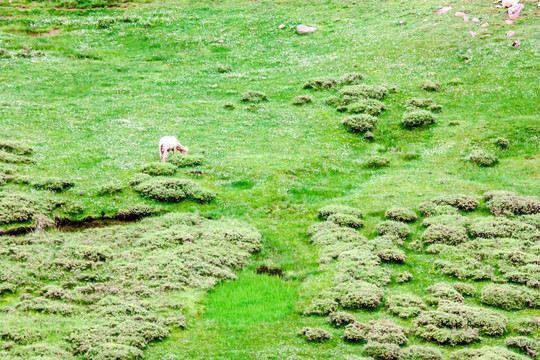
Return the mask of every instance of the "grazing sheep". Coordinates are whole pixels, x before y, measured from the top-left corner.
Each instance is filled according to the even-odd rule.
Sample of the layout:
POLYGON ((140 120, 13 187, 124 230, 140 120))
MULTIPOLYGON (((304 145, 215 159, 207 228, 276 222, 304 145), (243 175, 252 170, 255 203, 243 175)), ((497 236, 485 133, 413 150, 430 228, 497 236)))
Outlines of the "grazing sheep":
POLYGON ((159 144, 159 149, 161 162, 166 162, 167 160, 169 151, 173 151, 177 150, 184 154, 188 154, 188 148, 180 144, 177 138, 173 136, 165 136, 160 139, 159 144))

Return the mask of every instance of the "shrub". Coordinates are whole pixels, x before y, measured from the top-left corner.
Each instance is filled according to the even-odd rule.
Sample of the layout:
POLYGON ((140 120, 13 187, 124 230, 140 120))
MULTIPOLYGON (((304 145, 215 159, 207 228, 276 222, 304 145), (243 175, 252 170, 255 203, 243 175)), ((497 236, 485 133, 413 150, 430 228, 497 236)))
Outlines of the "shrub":
POLYGON ((0 149, 10 153, 23 156, 32 154, 33 150, 30 146, 21 143, 16 141, 8 140, 0 140, 0 149))
POLYGON ((425 227, 429 227, 433 225, 446 225, 454 227, 462 227, 467 228, 470 224, 470 218, 457 214, 453 215, 438 215, 427 218, 422 221, 422 225, 425 227))
POLYGON ((108 195, 112 195, 116 194, 120 192, 124 189, 124 185, 116 183, 107 183, 109 184, 102 185, 97 191, 97 195, 101 196, 108 195))
POLYGON ((260 103, 258 102, 268 101, 268 98, 266 94, 261 92, 253 91, 249 91, 251 92, 244 93, 242 97, 242 101, 245 102, 260 103))
POLYGON ((361 342, 365 341, 366 333, 367 332, 366 325, 362 323, 358 322, 355 321, 347 325, 344 332, 344 340, 351 342, 361 342))
POLYGON ((329 221, 341 226, 349 227, 354 228, 358 228, 362 227, 364 223, 363 222, 360 218, 354 215, 348 214, 336 213, 329 216, 328 215, 327 221, 329 221))
POLYGON ((230 65, 220 65, 217 67, 217 71, 220 73, 227 73, 232 71, 232 66, 230 65))
POLYGON ((51 177, 52 178, 47 178, 35 180, 31 182, 31 186, 38 189, 48 190, 58 192, 65 190, 74 186, 73 182, 68 180, 64 180, 59 178, 51 177))
POLYGON ((540 327, 540 323, 538 318, 532 318, 534 319, 529 319, 520 321, 520 322, 513 326, 513 330, 522 335, 530 335, 536 332, 540 327))
POLYGON ((423 109, 428 110, 434 112, 440 112, 442 108, 442 106, 435 103, 432 99, 428 98, 412 98, 414 99, 407 100, 406 105, 408 111, 412 111, 420 109, 423 109))
POLYGON ((508 350, 502 347, 487 347, 485 346, 479 349, 465 349, 459 350, 452 352, 450 356, 450 360, 491 360, 489 359, 498 360, 525 360, 529 359, 529 358, 508 350))
POLYGON ((401 284, 404 283, 411 281, 413 279, 413 275, 410 273, 406 271, 405 272, 399 273, 396 275, 395 280, 396 282, 401 284))
POLYGON ((302 105, 310 103, 313 101, 312 97, 304 95, 300 96, 298 96, 294 99, 293 104, 294 105, 302 105))
POLYGON ((524 215, 517 217, 517 219, 518 221, 526 224, 531 225, 535 227, 539 230, 540 230, 540 214, 533 214, 531 215, 524 215))
POLYGON ((436 225, 429 226, 424 232, 421 237, 423 242, 426 244, 436 244, 457 245, 464 242, 468 240, 466 228, 462 227, 454 226, 450 226, 435 224, 436 225))
POLYGON ((357 309, 363 308, 368 309, 377 308, 380 304, 383 297, 383 291, 377 286, 362 280, 358 280, 346 283, 342 283, 336 286, 336 289, 338 293, 338 297, 341 304, 344 308, 357 309))
POLYGON ((488 284, 480 291, 480 301, 485 304, 496 307, 499 307, 505 310, 516 310, 523 309, 528 304, 529 298, 527 292, 522 288, 504 284, 488 284))
POLYGON ((430 347, 419 345, 413 345, 413 346, 402 349, 399 354, 398 360, 443 360, 442 354, 438 349, 430 347))
POLYGON ((95 360, 110 360, 114 359, 119 360, 135 360, 143 358, 143 352, 138 348, 133 346, 115 343, 102 343, 90 348, 85 355, 89 358, 95 360))
POLYGON ((198 166, 204 163, 204 157, 200 155, 190 155, 176 154, 178 155, 174 155, 169 159, 169 163, 174 165, 178 167, 183 167, 198 166))
POLYGON ((315 342, 320 342, 328 340, 332 338, 332 334, 325 330, 319 328, 303 327, 297 334, 300 336, 304 336, 308 341, 315 342))
POLYGON ((364 217, 361 211, 355 208, 344 205, 328 205, 318 209, 318 215, 322 220, 326 220, 330 215, 335 214, 347 214, 355 216, 359 218, 364 217))
POLYGON ((33 343, 39 340, 43 337, 37 330, 31 327, 18 328, 8 322, 8 326, 4 325, 0 328, 0 339, 12 342, 16 344, 26 344, 33 343))
POLYGON ((379 156, 374 156, 367 160, 366 166, 370 168, 376 169, 384 167, 389 166, 390 162, 387 158, 379 156))
POLYGON ((142 204, 137 204, 139 205, 134 205, 127 208, 119 210, 117 214, 117 217, 128 220, 134 219, 138 219, 156 214, 162 211, 160 208, 153 206, 142 204))
POLYGON ((486 202, 486 206, 494 216, 504 215, 509 216, 525 214, 535 214, 540 213, 540 201, 537 197, 509 196, 496 196, 486 202))
POLYGON ((374 342, 369 342, 364 346, 363 350, 365 354, 372 357, 377 360, 393 360, 398 359, 399 352, 400 350, 398 345, 392 344, 385 344, 374 342))
POLYGON ((369 342, 388 343, 397 345, 401 346, 406 344, 408 340, 405 334, 405 330, 403 327, 399 326, 388 320, 377 320, 375 321, 370 321, 366 329, 366 338, 369 342))
POLYGON ((308 306, 304 312, 305 315, 317 315, 322 316, 327 315, 335 311, 338 307, 338 303, 331 299, 314 299, 310 305, 308 306))
POLYGON ((476 209, 479 205, 479 203, 474 197, 461 194, 455 194, 453 195, 449 195, 437 197, 431 200, 433 203, 441 205, 448 205, 452 206, 461 210, 471 211, 476 209))
POLYGON ((453 283, 453 287, 461 294, 465 296, 474 296, 476 292, 476 289, 473 285, 465 283, 459 282, 455 282, 457 283, 453 283))
POLYGON ((356 320, 354 316, 346 312, 340 311, 338 312, 333 312, 329 314, 328 320, 333 326, 338 327, 356 322, 356 320))
POLYGON ((419 205, 418 209, 422 215, 428 217, 442 215, 450 215, 459 214, 458 210, 454 207, 449 205, 443 204, 445 205, 439 205, 433 202, 424 202, 419 205))
POLYGON ((11 163, 15 164, 19 163, 24 164, 33 163, 33 160, 27 157, 9 152, 0 149, 0 162, 11 163))
POLYGON ((369 85, 355 85, 353 86, 348 86, 342 89, 339 93, 343 96, 347 96, 363 98, 370 98, 378 100, 383 100, 386 95, 388 94, 388 90, 383 86, 369 85))
POLYGON ((346 118, 342 120, 342 123, 349 131, 359 133, 363 133, 370 130, 374 127, 378 120, 378 119, 373 116, 365 114, 358 115, 352 116, 346 118))
POLYGON ((311 80, 305 83, 304 86, 305 89, 324 90, 328 90, 333 88, 337 86, 337 82, 334 78, 324 77, 326 78, 322 78, 311 80))
POLYGON ((426 340, 435 342, 442 345, 445 344, 452 346, 460 344, 469 344, 477 338, 479 333, 476 328, 467 327, 467 320, 458 315, 451 314, 438 311, 425 311, 417 319, 413 321, 413 331, 415 335, 426 340))
POLYGON ((373 99, 360 99, 354 102, 347 107, 348 112, 358 114, 365 114, 373 116, 377 116, 381 114, 385 109, 386 111, 386 106, 381 101, 373 99))
POLYGON ((336 107, 342 105, 342 102, 339 97, 335 96, 332 96, 328 98, 324 101, 325 104, 329 106, 336 107))
POLYGON ((495 141, 495 145, 501 148, 502 149, 506 149, 509 145, 510 144, 509 140, 503 138, 499 138, 495 141))
POLYGON ((469 231, 472 237, 489 238, 506 237, 511 238, 513 237, 527 239, 538 233, 535 227, 531 225, 517 221, 513 221, 502 217, 495 218, 495 217, 476 218, 469 227, 469 231))
POLYGON ((364 133, 364 138, 368 141, 369 141, 373 140, 374 136, 374 134, 370 131, 368 131, 364 133))
POLYGON ((151 177, 150 175, 142 173, 139 173, 135 174, 131 180, 130 179, 129 185, 133 187, 140 184, 141 183, 150 179, 151 177))
POLYGON ((420 86, 421 90, 433 92, 437 92, 442 90, 442 84, 439 82, 434 81, 430 80, 426 80, 420 84, 420 86))
POLYGON ((402 250, 396 249, 381 249, 383 250, 379 250, 376 254, 381 260, 383 262, 404 263, 405 261, 405 254, 402 250))
POLYGON ((379 235, 394 235, 400 238, 405 239, 410 235, 411 231, 408 225, 396 221, 388 220, 378 224, 375 229, 379 235))
POLYGON ((528 354, 536 356, 540 348, 540 341, 530 338, 522 336, 516 337, 509 337, 505 339, 505 345, 509 347, 517 349, 528 354))
POLYGON ((431 304, 436 304, 440 302, 438 301, 445 300, 449 300, 462 303, 464 300, 463 296, 453 287, 447 283, 437 283, 425 289, 430 293, 426 301, 431 304))
POLYGON ((385 218, 396 221, 409 222, 413 222, 417 219, 417 215, 411 210, 404 208, 398 207, 394 207, 389 209, 385 212, 385 218))
POLYGON ((134 190, 143 196, 155 200, 167 202, 179 202, 185 199, 191 199, 203 203, 212 202, 215 198, 215 194, 201 187, 192 181, 180 179, 154 178, 135 186, 134 190))
POLYGON ((426 110, 415 110, 413 111, 405 112, 402 117, 401 123, 404 128, 411 129, 423 126, 428 126, 434 124, 437 120, 437 116, 431 112, 426 110))
POLYGON ((174 175, 177 170, 177 166, 170 163, 155 162, 153 163, 145 164, 140 169, 142 173, 147 174, 153 176, 161 176, 174 175))
POLYGON ((493 166, 498 162, 498 158, 496 155, 492 154, 480 149, 481 150, 476 150, 470 153, 468 157, 467 157, 471 162, 476 164, 480 166, 487 167, 493 166))
POLYGON ((235 109, 235 105, 232 103, 225 103, 223 106, 223 108, 227 110, 231 110, 235 109))
POLYGON ((359 73, 347 73, 349 74, 345 74, 341 79, 340 83, 343 85, 355 85, 359 83, 360 83, 363 78, 363 75, 359 73))
POLYGON ((19 193, 0 193, 0 224, 8 224, 25 222, 31 220, 37 211, 35 201, 27 196, 19 193))
POLYGON ((438 311, 444 312, 461 316, 467 320, 468 325, 477 328, 483 333, 489 336, 502 336, 506 330, 507 322, 506 317, 494 311, 478 307, 472 307, 445 300, 439 302, 438 311))
POLYGON ((400 317, 406 319, 417 316, 423 311, 427 309, 426 305, 423 302, 420 297, 410 294, 403 294, 401 295, 395 295, 391 296, 387 299, 386 304, 389 313, 400 317))
POLYGON ((483 196, 486 201, 499 197, 508 197, 517 196, 519 195, 513 192, 502 190, 491 190, 489 191, 484 193, 483 196))

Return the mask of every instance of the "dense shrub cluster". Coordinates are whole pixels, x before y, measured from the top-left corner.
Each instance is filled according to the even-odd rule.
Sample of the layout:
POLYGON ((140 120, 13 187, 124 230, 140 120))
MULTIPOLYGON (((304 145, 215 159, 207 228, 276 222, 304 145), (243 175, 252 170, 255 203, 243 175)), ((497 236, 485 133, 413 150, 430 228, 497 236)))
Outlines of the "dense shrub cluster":
POLYGON ((356 322, 356 320, 354 316, 346 312, 340 311, 336 312, 333 312, 329 314, 328 320, 333 326, 338 327, 356 322))
POLYGON ((313 100, 311 96, 303 95, 296 97, 293 102, 293 105, 302 105, 310 103, 313 101, 313 100))
POLYGON ((324 77, 325 78, 314 79, 309 81, 305 83, 303 87, 306 89, 321 90, 328 90, 336 87, 337 86, 337 82, 334 78, 324 77))
POLYGON ((134 185, 134 190, 143 196, 152 199, 165 202, 179 202, 183 200, 188 199, 203 203, 207 203, 213 201, 215 197, 214 193, 202 187, 190 180, 171 178, 161 178, 157 177, 145 181, 135 186, 134 185))
POLYGON ((365 114, 373 116, 377 116, 381 114, 386 108, 385 104, 379 100, 371 99, 360 99, 348 105, 347 110, 349 113, 360 114, 365 114))
POLYGON ((408 129, 411 129, 423 126, 428 126, 434 124, 437 120, 437 116, 431 112, 426 110, 415 110, 409 111, 403 114, 401 122, 402 126, 408 129))
POLYGON ((440 82, 429 80, 425 80, 420 84, 420 88, 425 91, 435 92, 443 90, 442 89, 442 85, 440 82))
POLYGON ((479 206, 479 202, 475 198, 471 196, 460 194, 456 194, 452 195, 440 196, 430 200, 434 203, 440 205, 449 205, 461 210, 470 211, 475 210, 479 206))
POLYGON ((430 293, 430 296, 426 299, 428 303, 435 304, 439 303, 442 300, 448 300, 456 302, 463 302, 464 300, 463 296, 457 291, 454 287, 447 283, 437 283, 425 289, 430 293))
POLYGON ((408 347, 401 350, 398 357, 398 360, 443 360, 441 352, 436 348, 419 345, 414 345, 409 347, 408 347))
POLYGON ((159 207, 142 204, 138 204, 129 207, 125 209, 118 210, 117 216, 122 219, 141 219, 141 218, 157 214, 161 212, 161 210, 159 207))
POLYGON ((155 162, 153 163, 145 164, 140 169, 142 173, 147 174, 153 176, 163 176, 174 175, 177 170, 177 166, 171 163, 155 162))
POLYGON ((352 215, 359 218, 363 218, 363 213, 358 209, 344 205, 328 205, 318 209, 318 215, 320 219, 325 220, 331 215, 336 214, 347 214, 352 215))
POLYGON ((427 218, 422 221, 422 225, 425 227, 429 227, 432 225, 445 225, 455 227, 461 227, 468 228, 471 220, 467 217, 457 214, 451 215, 453 214, 446 214, 444 215, 437 215, 427 218))
POLYGON ((496 307, 499 307, 505 310, 517 310, 525 308, 527 305, 531 305, 530 296, 528 292, 523 288, 505 284, 489 284, 482 289, 480 293, 480 301, 485 304, 496 307))
POLYGON ((437 204, 433 202, 422 202, 418 207, 418 209, 423 216, 428 217, 436 216, 441 215, 452 215, 459 214, 458 210, 454 207, 449 205, 443 204, 444 205, 437 204))
POLYGON ((515 348, 529 355, 537 356, 540 350, 540 341, 528 337, 522 336, 516 337, 509 337, 505 339, 505 345, 512 348, 515 348))
POLYGON ((309 341, 314 342, 320 342, 328 340, 332 338, 332 334, 325 330, 319 328, 303 327, 298 333, 298 335, 303 336, 309 341))
POLYGON ((388 94, 388 90, 383 86, 371 85, 355 85, 353 86, 348 86, 343 88, 339 93, 343 96, 348 96, 360 98, 369 98, 379 100, 383 100, 386 95, 388 94))
POLYGON ((327 221, 329 221, 341 226, 349 227, 354 228, 359 228, 363 226, 363 222, 360 218, 355 215, 349 214, 336 213, 329 216, 328 215, 327 221))
POLYGON ((405 283, 410 281, 413 279, 413 275, 410 273, 406 271, 405 272, 399 273, 396 275, 395 280, 398 283, 405 283))
POLYGON ((359 83, 360 83, 363 78, 363 75, 359 73, 347 73, 349 74, 345 74, 341 79, 340 83, 343 85, 355 85, 359 83))
POLYGON ((265 101, 269 100, 268 99, 267 95, 264 93, 256 91, 249 91, 251 92, 244 93, 241 100, 244 102, 248 102, 257 103, 265 101))
POLYGON ((509 145, 510 144, 509 140, 508 140, 504 138, 499 138, 495 141, 495 145, 501 148, 502 149, 506 149, 509 145))
POLYGON ((18 155, 23 155, 21 156, 30 155, 33 153, 33 149, 29 146, 16 141, 8 140, 0 140, 0 149, 4 151, 18 155))
POLYGON ((314 299, 304 312, 305 315, 315 315, 324 316, 334 312, 338 308, 338 304, 335 300, 331 299, 314 299))
POLYGON ((474 341, 478 336, 480 332, 476 329, 468 326, 467 320, 461 316, 440 311, 427 311, 420 314, 413 322, 413 331, 415 335, 428 341, 432 341, 442 345, 446 344, 451 346, 455 346, 459 344, 468 344, 474 341))
POLYGON ((378 156, 374 156, 370 158, 366 161, 366 166, 370 168, 376 169, 388 166, 390 165, 390 161, 386 157, 378 156))
POLYGON ((386 305, 389 313, 400 317, 406 319, 417 316, 423 311, 427 309, 427 307, 424 303, 420 297, 410 294, 403 294, 401 295, 394 295, 389 297, 386 301, 386 305))
POLYGON ((368 342, 363 348, 364 353, 369 356, 377 360, 394 360, 398 358, 400 347, 394 344, 372 342, 368 342))
POLYGON ((408 225, 400 222, 391 220, 387 220, 378 224, 376 227, 376 230, 379 235, 392 235, 401 238, 405 239, 410 235, 411 231, 408 225))
POLYGON ((493 215, 499 216, 501 215, 510 216, 526 214, 536 214, 540 213, 540 200, 536 197, 532 196, 528 197, 508 194, 500 194, 491 196, 489 200, 486 202, 486 206, 493 215))
POLYGON ((488 309, 477 307, 472 307, 451 301, 441 300, 439 304, 438 310, 446 313, 458 315, 466 319, 469 326, 476 328, 482 333, 489 336, 501 336, 506 332, 507 322, 506 317, 494 311, 488 309))
POLYGON ((389 209, 385 212, 385 218, 396 221, 407 222, 413 222, 417 219, 417 215, 412 210, 404 208, 398 207, 394 207, 389 209))
POLYGON ((434 99, 426 98, 413 98, 409 100, 407 100, 406 105, 408 111, 412 111, 420 109, 423 109, 428 110, 433 112, 437 112, 441 111, 442 107, 442 106, 437 104, 432 100, 434 99))
POLYGON ((456 245, 464 242, 468 240, 467 231, 464 227, 435 224, 436 225, 429 226, 424 232, 421 237, 423 242, 426 244, 437 244, 456 245))
POLYGON ((479 349, 465 349, 459 350, 452 352, 450 356, 450 360, 487 360, 491 359, 498 360, 525 360, 530 359, 502 347, 483 347, 479 349))
POLYGON ((365 133, 365 132, 370 130, 374 127, 378 120, 377 118, 371 115, 366 114, 357 115, 348 117, 342 120, 342 124, 349 130, 353 132, 361 133, 365 133))
POLYGON ((471 162, 480 166, 487 167, 493 166, 498 163, 498 158, 496 155, 489 153, 484 150, 479 149, 472 152, 467 157, 471 162))
POLYGON ((186 155, 179 153, 177 153, 170 157, 168 161, 169 163, 174 165, 178 167, 183 167, 198 166, 204 163, 204 157, 201 155, 186 155))
POLYGON ((15 164, 24 164, 33 163, 34 161, 30 158, 26 156, 20 155, 3 150, 0 149, 0 162, 10 163, 15 164))
POLYGON ((111 182, 112 183, 105 184, 99 187, 97 191, 97 195, 101 196, 112 195, 120 193, 125 187, 123 184, 111 182))
POLYGON ((476 288, 473 285, 465 283, 459 282, 457 282, 452 284, 455 289, 461 294, 465 296, 474 296, 476 292, 476 288))
POLYGON ((47 190, 58 192, 62 191, 74 186, 74 183, 71 181, 53 177, 51 178, 46 178, 33 180, 30 184, 33 188, 47 190))
POLYGON ((527 239, 535 237, 538 233, 537 229, 533 226, 523 222, 510 220, 502 217, 487 217, 475 219, 471 222, 469 229, 470 234, 474 237, 485 238, 504 238, 502 237, 527 239))

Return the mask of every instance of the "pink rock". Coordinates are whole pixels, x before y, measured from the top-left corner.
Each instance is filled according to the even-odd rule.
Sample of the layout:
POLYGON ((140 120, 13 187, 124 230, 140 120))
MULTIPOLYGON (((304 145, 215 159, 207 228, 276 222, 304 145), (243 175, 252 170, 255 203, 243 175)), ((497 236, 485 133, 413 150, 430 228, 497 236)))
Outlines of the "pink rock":
POLYGON ((463 19, 465 22, 468 21, 469 21, 469 17, 468 16, 464 16, 463 19))
POLYGON ((507 19, 503 21, 505 22, 505 23, 509 25, 513 25, 514 21, 509 19, 507 19))
POLYGON ((446 7, 443 7, 435 11, 436 14, 443 14, 453 9, 451 8, 453 7, 448 6, 444 6, 446 7))
POLYGON ((519 18, 524 7, 524 5, 518 3, 508 8, 508 15, 510 19, 517 19, 519 18))
POLYGON ((468 53, 472 53, 472 49, 468 49, 467 52, 468 53))
POLYGON ((477 18, 473 18, 471 21, 474 23, 480 23, 480 20, 477 18))
POLYGON ((512 45, 513 48, 518 48, 521 44, 520 40, 516 40, 512 45))
POLYGON ((298 25, 296 29, 296 31, 297 33, 302 35, 305 34, 309 34, 314 32, 318 29, 316 28, 303 25, 298 25))
POLYGON ((282 24, 277 27, 280 29, 280 30, 286 27, 284 26, 286 25, 282 24))
POLYGON ((256 29, 254 28, 248 28, 253 31, 254 30, 256 29))
POLYGON ((342 20, 338 17, 337 17, 332 20, 335 22, 342 20))
POLYGON ((484 23, 480 25, 482 26, 480 27, 486 27, 490 25, 488 23, 484 23))
POLYGON ((283 43, 283 41, 281 40, 277 40, 278 43, 283 43))
POLYGON ((404 24, 404 20, 400 20, 399 22, 400 24, 404 24))
POLYGON ((508 31, 505 35, 508 37, 512 37, 513 36, 517 34, 513 31, 508 31))
POLYGON ((466 12, 458 11, 459 12, 455 12, 454 16, 459 17, 468 15, 467 14, 466 12))
POLYGON ((469 36, 476 37, 476 32, 471 31, 469 34, 471 35, 469 36))

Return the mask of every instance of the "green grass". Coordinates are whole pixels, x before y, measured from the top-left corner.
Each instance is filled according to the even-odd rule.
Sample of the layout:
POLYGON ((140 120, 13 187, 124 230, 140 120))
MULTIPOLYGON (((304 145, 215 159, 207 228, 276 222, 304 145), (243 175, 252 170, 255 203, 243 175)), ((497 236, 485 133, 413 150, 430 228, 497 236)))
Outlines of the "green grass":
MULTIPOLYGON (((234 217, 256 226, 263 235, 264 251, 252 257, 237 281, 220 285, 189 310, 188 327, 151 346, 145 354, 148 359, 222 359, 343 358, 350 353, 360 354, 361 346, 343 344, 339 329, 327 344, 311 345, 295 335, 302 326, 329 327, 323 318, 301 317, 296 310, 331 279, 318 272, 318 248, 309 244, 305 231, 316 220, 316 209, 329 203, 343 203, 358 207, 368 214, 364 234, 371 237, 386 208, 397 206, 411 207, 440 194, 463 193, 479 195, 490 189, 512 190, 525 195, 539 196, 540 119, 537 108, 540 101, 539 66, 538 9, 527 1, 523 17, 511 27, 503 23, 504 11, 494 8, 490 0, 451 0, 448 4, 490 24, 486 29, 448 14, 434 15, 440 4, 399 0, 279 2, 216 1, 212 2, 176 1, 135 2, 124 8, 65 10, 60 1, 30 2, 15 0, 0 7, 0 46, 14 57, 0 57, 0 139, 12 139, 32 145, 35 164, 19 164, 19 173, 38 178, 55 177, 73 181, 75 186, 54 197, 83 203, 85 210, 72 218, 117 214, 118 210, 140 203, 155 205, 129 188, 109 196, 95 196, 99 189, 112 182, 126 185, 144 164, 158 161, 157 142, 162 135, 174 135, 195 154, 204 155, 201 177, 189 174, 190 169, 180 168, 174 177, 190 179, 218 194, 212 204, 198 204, 190 201, 162 205, 166 211, 198 211, 211 218, 234 217), (384 101, 387 109, 379 118, 372 143, 344 129, 340 122, 346 115, 323 103, 326 98, 338 94, 340 86, 330 91, 303 90, 305 81, 325 77, 339 78, 352 71, 364 74, 363 84, 397 87, 384 101), (400 124, 408 99, 429 97, 442 106, 438 123, 427 129, 404 130, 400 124), (492 168, 480 168, 464 159, 476 147, 495 152, 501 161, 492 168), (248 273, 265 261, 280 265, 287 274, 287 281, 248 273), (269 100, 252 109, 240 99, 248 90, 266 93, 269 100), (319 28, 316 33, 299 37, 288 26, 302 23, 319 28), (391 165, 377 170, 363 165, 375 155, 389 158, 391 165), (419 88, 426 79, 443 83, 442 92, 427 93, 419 88), (299 95, 313 96, 311 105, 299 107, 290 104, 299 95), (511 141, 507 150, 496 149, 494 141, 501 136, 511 141), (43 52, 45 56, 21 57, 25 46, 43 52), (420 159, 406 160, 405 153, 420 153, 420 159), (518 37, 522 44, 518 51, 509 46, 518 37), (465 64, 458 54, 469 54, 473 60, 465 64), (517 32, 516 38, 504 37, 509 28, 517 32), (217 70, 226 63, 233 71, 223 73, 217 70), (238 298, 244 299, 249 305, 238 308, 238 298), (227 102, 236 105, 234 110, 222 109, 227 102), (258 316, 266 321, 261 326, 254 321, 258 316), (478 31, 478 37, 471 38, 468 31, 478 31), (448 85, 459 77, 463 84, 448 85), (52 29, 60 29, 53 35, 45 34, 52 29), (447 126, 457 120, 460 126, 447 126), (303 281, 315 273, 314 280, 303 281)), ((436 279, 445 279, 430 271, 431 256, 406 254, 413 260, 402 266, 416 277, 411 284, 393 287, 420 293, 436 279)), ((381 316, 377 311, 357 314, 362 322, 381 316)), ((0 188, 30 191, 26 185, 9 184, 0 188)), ((529 316, 538 316, 537 310, 524 310, 529 316)), ((411 238, 420 236, 419 226, 411 238)))

